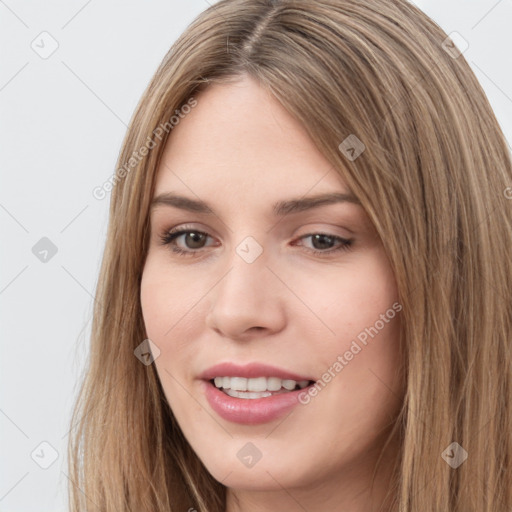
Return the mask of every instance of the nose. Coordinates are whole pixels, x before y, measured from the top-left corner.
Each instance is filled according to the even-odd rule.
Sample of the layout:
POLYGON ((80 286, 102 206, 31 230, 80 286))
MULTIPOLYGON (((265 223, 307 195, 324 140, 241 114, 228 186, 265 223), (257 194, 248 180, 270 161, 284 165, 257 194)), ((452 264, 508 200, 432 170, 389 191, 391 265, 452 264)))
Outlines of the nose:
POLYGON ((211 306, 206 318, 206 326, 223 337, 235 340, 246 341, 255 338, 277 333, 284 328, 285 321, 284 300, 287 289, 276 275, 275 271, 268 269, 265 253, 261 254, 255 261, 249 263, 235 253, 229 263, 229 269, 210 293, 211 306))

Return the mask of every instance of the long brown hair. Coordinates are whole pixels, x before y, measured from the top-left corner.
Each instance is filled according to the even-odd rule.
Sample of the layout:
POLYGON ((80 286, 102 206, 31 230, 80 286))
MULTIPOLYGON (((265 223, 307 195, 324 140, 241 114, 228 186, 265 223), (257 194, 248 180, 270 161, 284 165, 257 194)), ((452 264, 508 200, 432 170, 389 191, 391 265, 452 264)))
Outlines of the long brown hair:
POLYGON ((148 245, 149 207, 162 150, 176 120, 186 116, 185 106, 201 101, 200 91, 211 83, 232 80, 245 73, 255 78, 298 120, 362 204, 381 237, 396 278, 402 309, 403 366, 406 380, 406 395, 396 428, 402 434, 393 512, 503 512, 512 510, 511 470, 512 434, 512 166, 507 144, 487 98, 462 54, 447 39, 446 33, 420 10, 404 0, 220 0, 195 19, 168 52, 144 94, 133 116, 120 154, 111 197, 108 233, 96 294, 89 364, 74 412, 69 446, 71 510, 162 512, 194 509, 204 512, 222 512, 225 507, 225 488, 211 477, 184 438, 165 399, 154 365, 143 365, 134 355, 134 350, 146 337, 139 298, 141 277, 148 245), (464 449, 468 459, 456 469, 446 461, 464 449), (346 148, 355 141, 365 149, 356 159, 346 148))

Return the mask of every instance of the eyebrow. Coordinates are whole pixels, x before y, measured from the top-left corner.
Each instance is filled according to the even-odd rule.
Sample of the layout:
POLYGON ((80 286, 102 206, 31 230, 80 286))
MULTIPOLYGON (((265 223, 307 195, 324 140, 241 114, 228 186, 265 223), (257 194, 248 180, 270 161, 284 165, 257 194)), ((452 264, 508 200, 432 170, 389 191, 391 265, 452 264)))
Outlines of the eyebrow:
MULTIPOLYGON (((275 216, 283 216, 288 214, 301 212, 327 205, 338 203, 350 203, 360 205, 360 201, 354 196, 348 193, 326 193, 320 195, 286 200, 277 202, 273 206, 272 211, 275 216)), ((172 193, 161 193, 152 200, 151 210, 158 206, 171 206, 196 213, 207 214, 213 214, 213 210, 207 202, 190 198, 172 193)))

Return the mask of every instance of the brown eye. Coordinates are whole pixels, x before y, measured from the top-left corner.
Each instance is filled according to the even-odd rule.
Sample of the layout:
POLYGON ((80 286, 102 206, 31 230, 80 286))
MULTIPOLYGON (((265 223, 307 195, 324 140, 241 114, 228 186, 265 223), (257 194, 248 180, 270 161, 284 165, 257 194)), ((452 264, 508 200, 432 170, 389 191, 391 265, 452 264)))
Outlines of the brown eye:
POLYGON ((336 252, 350 249, 353 243, 354 239, 347 239, 334 235, 322 233, 312 233, 301 237, 300 240, 311 238, 313 249, 306 248, 308 251, 321 256, 326 255, 326 256, 336 252), (331 248, 337 243, 338 243, 338 247, 331 248))
POLYGON ((204 248, 206 241, 209 236, 207 233, 191 229, 181 229, 179 230, 166 232, 163 236, 160 237, 163 245, 169 245, 173 252, 183 255, 194 255, 200 249, 204 248), (183 237, 182 242, 185 247, 179 247, 177 244, 177 240, 181 237, 183 237))
POLYGON ((187 248, 192 249, 197 249, 202 248, 207 236, 205 233, 199 232, 190 231, 184 233, 184 237, 183 240, 187 248))
POLYGON ((316 234, 311 237, 313 247, 318 250, 327 249, 331 249, 333 244, 335 244, 335 237, 327 235, 321 234, 316 234))

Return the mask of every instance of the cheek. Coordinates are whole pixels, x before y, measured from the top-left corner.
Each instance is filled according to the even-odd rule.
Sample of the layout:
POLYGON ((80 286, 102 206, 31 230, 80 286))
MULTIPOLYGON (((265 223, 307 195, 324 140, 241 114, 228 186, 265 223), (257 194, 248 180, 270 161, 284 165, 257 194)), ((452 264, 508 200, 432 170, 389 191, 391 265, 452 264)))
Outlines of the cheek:
POLYGON ((170 266, 164 255, 150 253, 142 274, 140 296, 143 319, 147 336, 160 349, 160 355, 155 361, 156 368, 170 402, 172 397, 181 396, 182 390, 178 383, 191 378, 194 360, 197 355, 204 325, 199 321, 198 316, 201 306, 200 300, 204 293, 205 282, 201 279, 194 279, 188 274, 170 266))
POLYGON ((393 310, 393 304, 398 303, 398 294, 393 273, 381 248, 377 248, 360 256, 349 266, 327 271, 301 281, 300 295, 306 298, 306 302, 317 318, 319 326, 322 330, 322 336, 318 336, 320 342, 327 352, 329 347, 342 349, 358 336, 364 341, 365 333, 377 323, 377 330, 382 332, 383 336, 391 336, 391 320, 397 316, 397 304, 393 310))
POLYGON ((170 273, 168 267, 159 262, 157 258, 148 257, 142 276, 140 296, 143 318, 147 336, 159 348, 160 352, 154 363, 167 400, 173 411, 186 420, 191 412, 189 407, 182 406, 188 403, 187 396, 180 384, 184 379, 182 374, 186 368, 190 368, 193 360, 194 351, 190 342, 194 334, 191 330, 196 325, 190 312, 196 301, 180 291, 180 279, 175 272, 170 273))
POLYGON ((166 344, 172 341, 174 333, 188 329, 194 325, 192 320, 194 308, 202 294, 202 284, 197 280, 191 279, 178 270, 172 268, 162 255, 154 255, 150 253, 145 265, 141 281, 140 298, 143 317, 148 337, 162 340, 166 340, 166 344))
MULTIPOLYGON (((366 407, 375 407, 385 414, 398 405, 397 398, 401 395, 402 385, 399 374, 400 358, 400 306, 393 273, 382 251, 376 250, 358 261, 349 272, 333 273, 327 287, 323 287, 323 294, 318 288, 313 288, 308 297, 312 304, 323 305, 316 310, 323 322, 322 336, 317 336, 316 355, 320 364, 318 368, 321 376, 318 394, 311 398, 323 396, 318 402, 342 403, 357 416, 364 417, 366 407)), ((332 414, 333 425, 337 423, 337 414, 332 414)))

